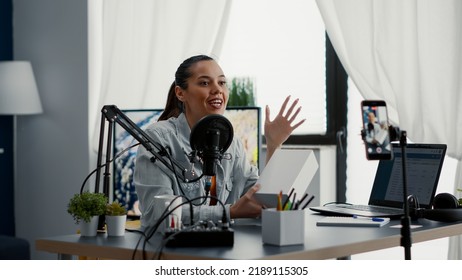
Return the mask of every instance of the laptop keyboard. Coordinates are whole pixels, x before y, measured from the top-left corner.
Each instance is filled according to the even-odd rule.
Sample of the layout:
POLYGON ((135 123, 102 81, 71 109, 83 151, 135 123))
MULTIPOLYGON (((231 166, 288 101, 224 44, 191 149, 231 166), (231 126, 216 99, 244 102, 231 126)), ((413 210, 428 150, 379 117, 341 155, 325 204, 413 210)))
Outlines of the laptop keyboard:
POLYGON ((343 208, 356 210, 360 211, 371 212, 376 212, 393 214, 402 212, 402 210, 401 209, 397 209, 385 207, 376 206, 366 205, 338 205, 337 207, 343 208))

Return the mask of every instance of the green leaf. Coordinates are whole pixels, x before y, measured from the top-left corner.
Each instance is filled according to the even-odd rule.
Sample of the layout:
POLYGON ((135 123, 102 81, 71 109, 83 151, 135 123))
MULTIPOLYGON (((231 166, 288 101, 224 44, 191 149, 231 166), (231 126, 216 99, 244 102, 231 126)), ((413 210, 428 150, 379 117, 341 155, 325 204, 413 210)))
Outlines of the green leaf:
POLYGON ((249 77, 236 77, 232 79, 231 84, 229 88, 229 95, 228 106, 255 106, 254 84, 252 79, 249 77))
POLYGON ((69 200, 67 212, 72 216, 76 224, 77 224, 82 220, 86 222, 89 222, 93 216, 97 216, 104 215, 106 210, 106 205, 108 200, 106 196, 102 193, 96 193, 84 192, 80 194, 76 194, 69 200))
POLYGON ((127 214, 127 212, 126 208, 122 206, 122 204, 116 201, 114 201, 111 203, 106 205, 106 215, 113 216, 122 216, 127 214))

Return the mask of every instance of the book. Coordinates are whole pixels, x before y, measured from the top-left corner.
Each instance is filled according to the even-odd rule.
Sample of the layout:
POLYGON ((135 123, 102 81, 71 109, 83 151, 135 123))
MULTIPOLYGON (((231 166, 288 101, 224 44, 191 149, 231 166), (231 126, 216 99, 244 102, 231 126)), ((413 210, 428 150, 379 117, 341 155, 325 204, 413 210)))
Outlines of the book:
POLYGON ((318 221, 317 222, 317 226, 339 226, 362 227, 380 227, 390 222, 390 218, 385 218, 355 217, 347 217, 331 216, 327 216, 318 221))

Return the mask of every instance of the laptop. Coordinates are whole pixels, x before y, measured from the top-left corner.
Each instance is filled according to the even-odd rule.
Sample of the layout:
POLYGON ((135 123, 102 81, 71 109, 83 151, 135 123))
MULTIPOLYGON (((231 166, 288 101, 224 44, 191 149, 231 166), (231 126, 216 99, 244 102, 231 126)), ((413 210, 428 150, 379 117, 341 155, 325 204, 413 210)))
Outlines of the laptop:
MULTIPOLYGON (((337 204, 325 204, 324 206, 310 207, 311 210, 326 215, 351 216, 382 217, 398 218, 404 214, 403 205, 402 151, 398 143, 393 143, 393 150, 394 156, 392 160, 380 160, 369 199, 368 205, 337 204)), ((437 187, 445 156, 447 147, 445 144, 414 144, 408 143, 406 149, 406 161, 407 183, 408 195, 413 194, 417 196, 421 208, 431 208, 437 187)))

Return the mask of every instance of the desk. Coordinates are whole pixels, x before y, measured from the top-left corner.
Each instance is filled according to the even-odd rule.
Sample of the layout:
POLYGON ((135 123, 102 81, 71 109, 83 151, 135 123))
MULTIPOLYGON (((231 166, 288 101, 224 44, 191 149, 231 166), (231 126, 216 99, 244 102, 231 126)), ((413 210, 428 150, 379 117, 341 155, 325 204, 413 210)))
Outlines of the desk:
MULTIPOLYGON (((352 227, 317 227, 315 222, 323 217, 308 210, 306 224, 305 243, 301 245, 285 246, 281 247, 263 244, 261 238, 261 227, 256 223, 237 223, 233 228, 235 232, 234 239, 234 246, 230 247, 194 248, 164 248, 161 259, 318 259, 333 259, 371 251, 400 246, 400 220, 393 220, 388 224, 380 228, 352 227)), ((60 236, 40 239, 36 241, 36 249, 53 253, 57 253, 59 258, 69 258, 73 255, 78 255, 98 258, 119 259, 131 259, 141 234, 127 231, 124 237, 108 237, 103 233, 95 237, 82 237, 77 234, 60 236)), ((450 236, 462 234, 462 223, 445 223, 432 221, 424 219, 420 219, 412 224, 422 226, 412 229, 412 242, 416 243, 450 236)), ((162 237, 157 233, 147 244, 145 249, 149 258, 155 256, 162 237)), ((142 259, 141 244, 135 258, 142 259)))

